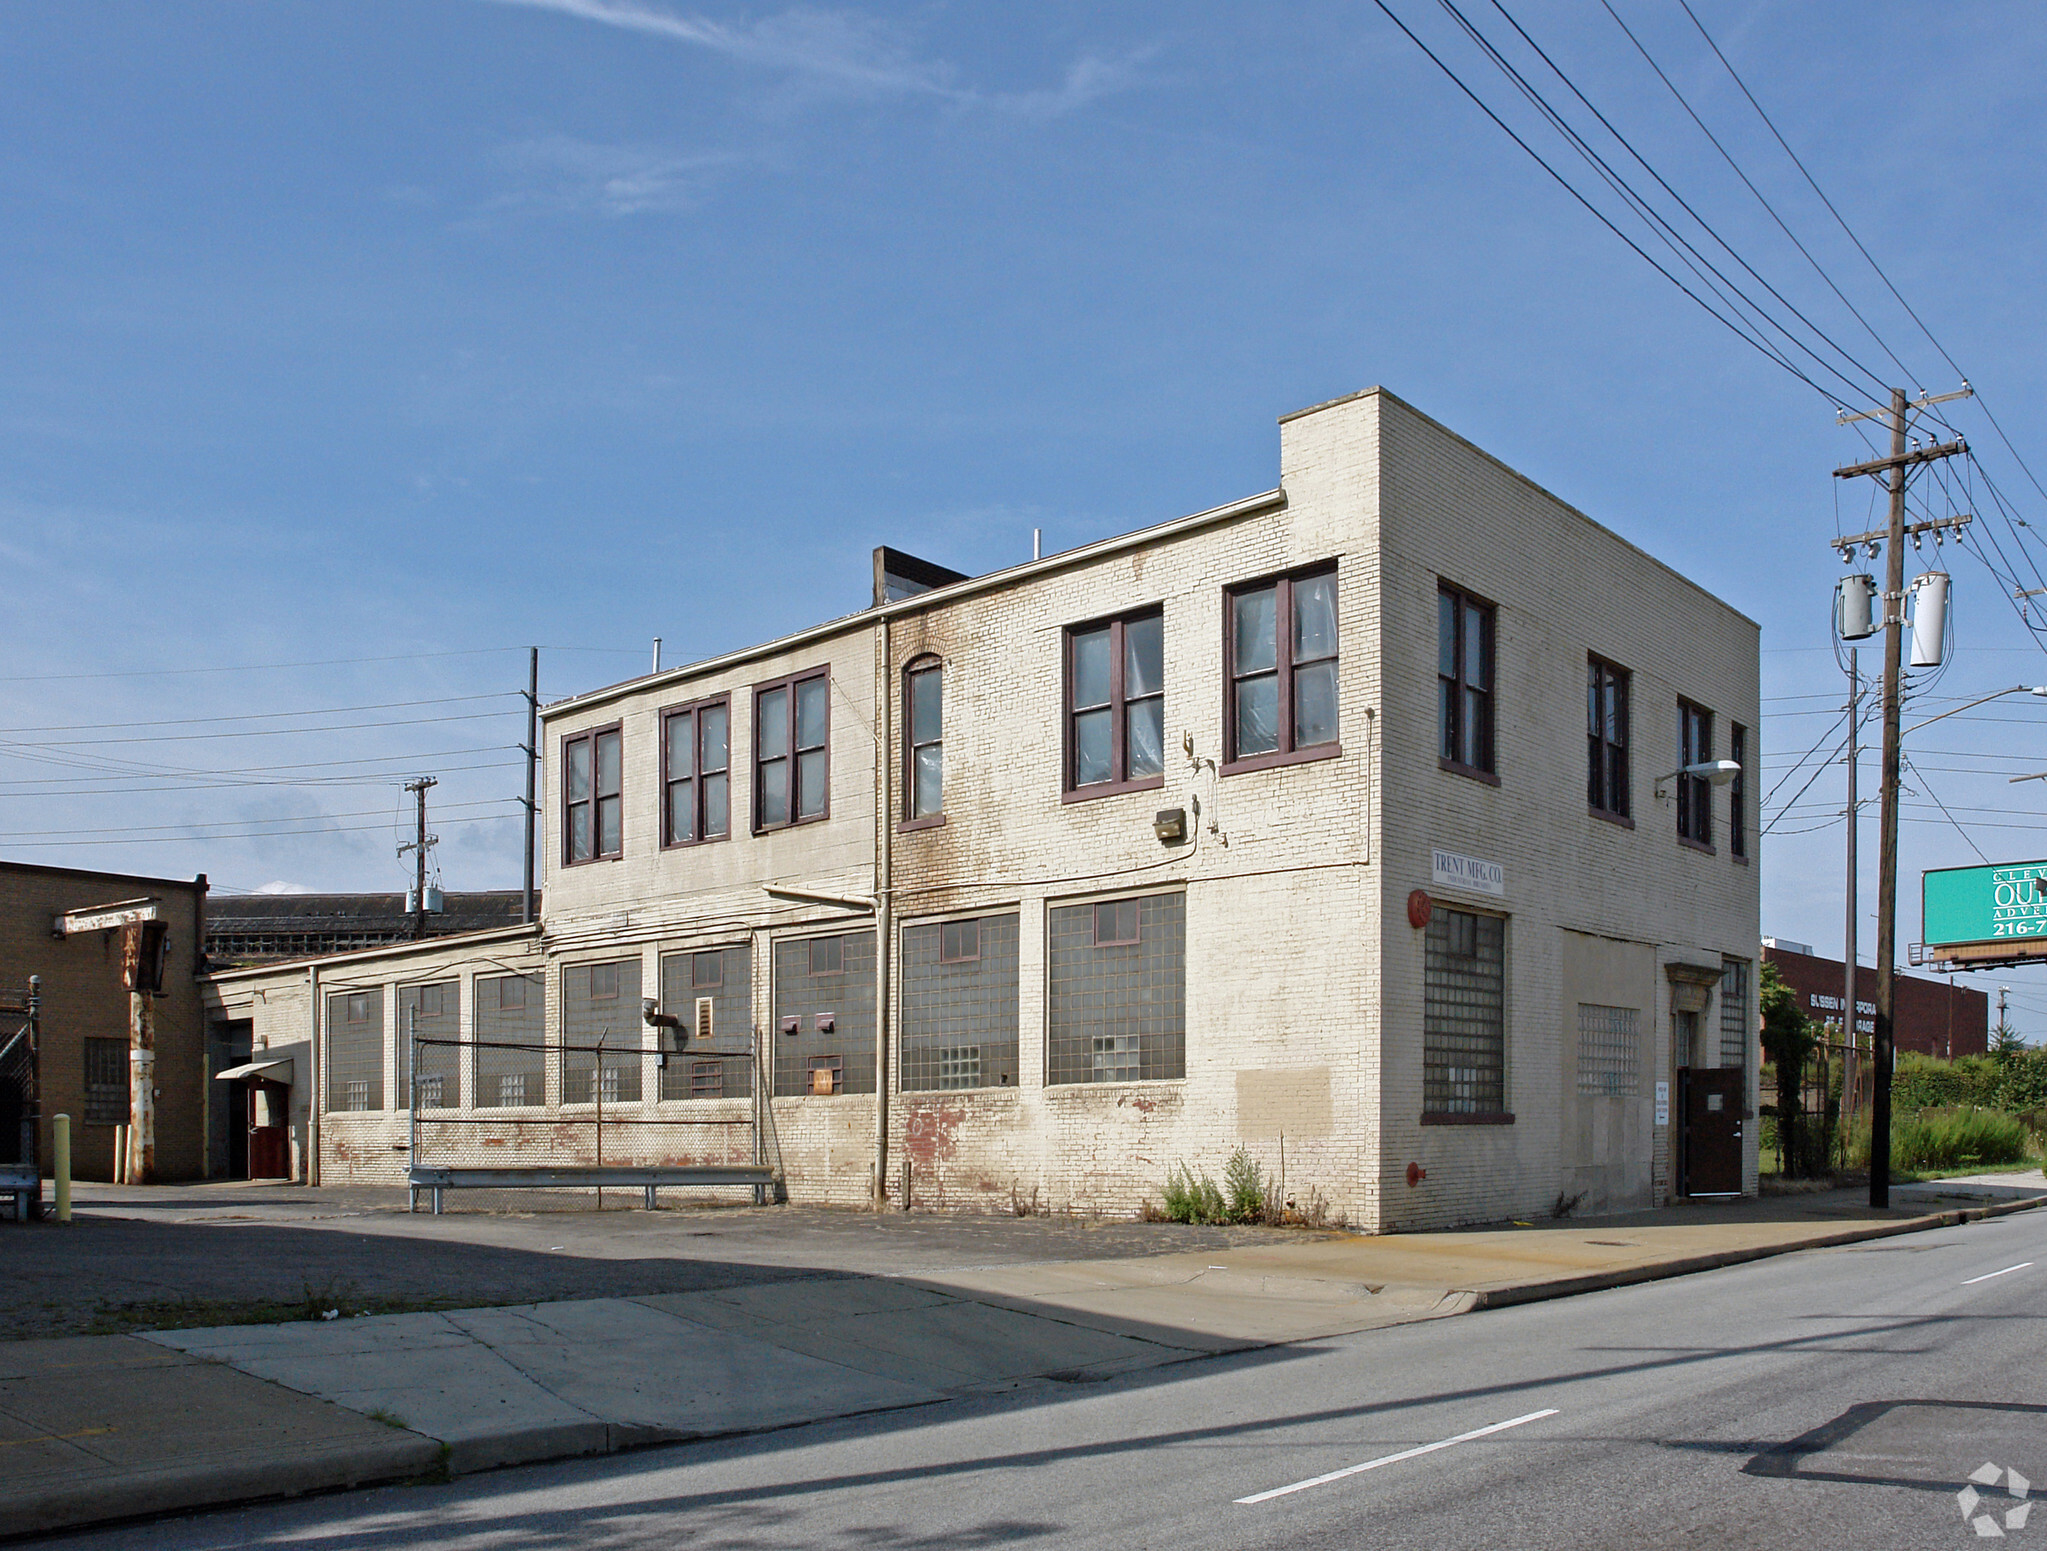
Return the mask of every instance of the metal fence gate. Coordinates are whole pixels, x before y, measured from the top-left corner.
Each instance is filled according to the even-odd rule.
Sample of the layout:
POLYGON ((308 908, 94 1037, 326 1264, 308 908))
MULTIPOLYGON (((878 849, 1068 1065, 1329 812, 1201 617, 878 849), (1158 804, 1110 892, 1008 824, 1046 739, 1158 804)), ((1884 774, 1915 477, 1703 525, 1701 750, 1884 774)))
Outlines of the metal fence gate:
POLYGON ((764 1102, 753 1038, 743 1050, 663 1052, 625 1043, 559 1043, 414 1036, 409 1042, 409 1172, 419 1189, 432 1182, 467 1191, 469 1203, 487 1209, 577 1209, 634 1206, 658 1187, 698 1191, 764 1184, 769 1163, 759 1108, 764 1102), (640 1171, 628 1186, 619 1182, 620 1171, 640 1171))

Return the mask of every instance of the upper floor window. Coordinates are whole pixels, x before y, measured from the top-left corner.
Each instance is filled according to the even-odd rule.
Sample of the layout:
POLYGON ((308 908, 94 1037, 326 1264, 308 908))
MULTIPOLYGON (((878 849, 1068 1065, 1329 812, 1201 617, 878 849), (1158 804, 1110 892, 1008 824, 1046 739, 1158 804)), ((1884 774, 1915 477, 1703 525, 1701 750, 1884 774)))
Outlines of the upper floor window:
POLYGON ((1439 586, 1439 757, 1443 764, 1468 772, 1491 776, 1495 773, 1494 706, 1495 607, 1446 583, 1439 586))
POLYGON ((911 820, 937 818, 943 811, 943 667, 937 659, 927 658, 912 662, 904 675, 905 729, 905 783, 906 817, 911 820))
POLYGON ((1679 837, 1701 846, 1710 846, 1712 838, 1711 786, 1708 777, 1682 775, 1682 768, 1707 762, 1713 758, 1713 712, 1683 700, 1679 702, 1679 773, 1676 778, 1679 837))
POLYGON ((1593 811, 1613 817, 1627 817, 1630 812, 1629 766, 1629 698, 1630 676, 1627 671, 1595 657, 1588 661, 1588 804, 1593 811))
POLYGON ((1164 758, 1163 679, 1163 613, 1155 611, 1067 631, 1066 716, 1066 791, 1071 798, 1162 785, 1164 758))
POLYGON ((1335 571, 1325 568, 1231 589, 1227 594, 1225 744, 1225 767, 1248 768, 1337 752, 1339 728, 1337 599, 1335 571))
POLYGON ((564 740, 564 861, 571 864, 622 855, 621 729, 616 725, 576 735, 564 740))
POLYGON ((755 689, 754 827, 757 831, 825 818, 828 811, 829 765, 829 671, 820 669, 755 689))
POLYGON ((722 838, 729 833, 729 699, 723 697, 663 714, 664 845, 677 845, 722 838))
POLYGON ((1741 767, 1730 783, 1729 850, 1732 855, 1743 858, 1747 855, 1746 781, 1748 760, 1747 749, 1747 730, 1742 724, 1732 723, 1730 727, 1729 758, 1741 767))

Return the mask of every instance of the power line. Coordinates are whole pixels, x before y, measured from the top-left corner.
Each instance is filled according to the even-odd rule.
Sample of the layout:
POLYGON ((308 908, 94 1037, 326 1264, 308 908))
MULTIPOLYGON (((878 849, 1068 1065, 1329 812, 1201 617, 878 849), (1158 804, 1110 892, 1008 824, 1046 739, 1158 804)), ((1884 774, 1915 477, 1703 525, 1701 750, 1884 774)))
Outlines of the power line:
POLYGON ((107 731, 140 728, 201 725, 274 719, 284 717, 305 717, 356 713, 374 710, 414 708, 433 705, 455 704, 505 698, 523 698, 521 691, 509 690, 427 699, 302 710, 154 720, 150 721, 0 727, 0 735, 76 731, 107 731))

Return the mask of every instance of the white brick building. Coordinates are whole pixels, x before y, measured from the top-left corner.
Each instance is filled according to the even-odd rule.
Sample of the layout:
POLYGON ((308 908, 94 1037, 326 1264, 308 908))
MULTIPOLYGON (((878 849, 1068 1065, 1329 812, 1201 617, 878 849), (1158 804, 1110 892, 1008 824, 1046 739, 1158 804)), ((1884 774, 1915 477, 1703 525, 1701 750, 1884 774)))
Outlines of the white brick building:
MULTIPOLYGON (((600 1077, 558 1058, 528 1087, 495 1089, 473 1059, 435 1090, 444 1108, 610 1105, 613 1125, 754 1112, 792 1199, 857 1203, 909 1176, 919 1206, 1136 1211, 1178 1162, 1216 1173, 1237 1145, 1356 1223, 1381 1230, 1527 1215, 1576 1196, 1585 1211, 1755 1187, 1753 977, 1759 918, 1751 787, 1660 777, 1690 763, 1759 757, 1756 625, 1392 396, 1375 389, 1285 418, 1278 490, 972 580, 905 562, 870 610, 770 643, 581 696, 543 711, 545 911, 539 938, 489 947, 539 986, 547 1042, 630 1041, 626 1072, 600 1077), (704 1017, 723 1056, 655 1055, 657 1033, 632 1016, 642 993, 693 1028, 704 1017), (757 1037, 761 1101, 744 1051, 757 1037)), ((377 1109, 321 1115, 323 1166, 400 1177, 399 1055, 387 1051, 377 1109)), ((347 973, 403 987, 428 973, 396 951, 352 957, 347 973)), ((639 1161, 711 1156, 646 1129, 639 1161)), ((473 965, 448 1017, 477 1030, 473 965)), ((461 938, 418 951, 452 964, 461 938)))

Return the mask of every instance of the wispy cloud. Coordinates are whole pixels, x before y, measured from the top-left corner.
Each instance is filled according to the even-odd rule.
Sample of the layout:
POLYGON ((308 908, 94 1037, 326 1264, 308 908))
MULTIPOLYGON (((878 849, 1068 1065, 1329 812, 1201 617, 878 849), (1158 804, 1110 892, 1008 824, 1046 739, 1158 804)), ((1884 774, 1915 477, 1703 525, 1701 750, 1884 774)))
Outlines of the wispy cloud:
POLYGON ((743 26, 662 10, 630 0, 495 0, 654 36, 715 52, 734 60, 803 78, 813 87, 832 87, 851 94, 921 96, 961 106, 980 106, 1030 117, 1050 118, 1083 106, 1135 82, 1135 60, 1118 62, 1086 54, 1069 68, 1061 85, 1023 92, 991 93, 960 85, 951 64, 916 58, 891 32, 876 21, 844 12, 797 7, 743 26))
POLYGON ((493 202, 496 209, 524 206, 567 212, 596 212, 610 217, 694 209, 718 180, 744 159, 735 154, 717 152, 684 154, 638 146, 601 144, 558 135, 520 142, 506 148, 504 155, 514 168, 532 181, 529 187, 493 202))

